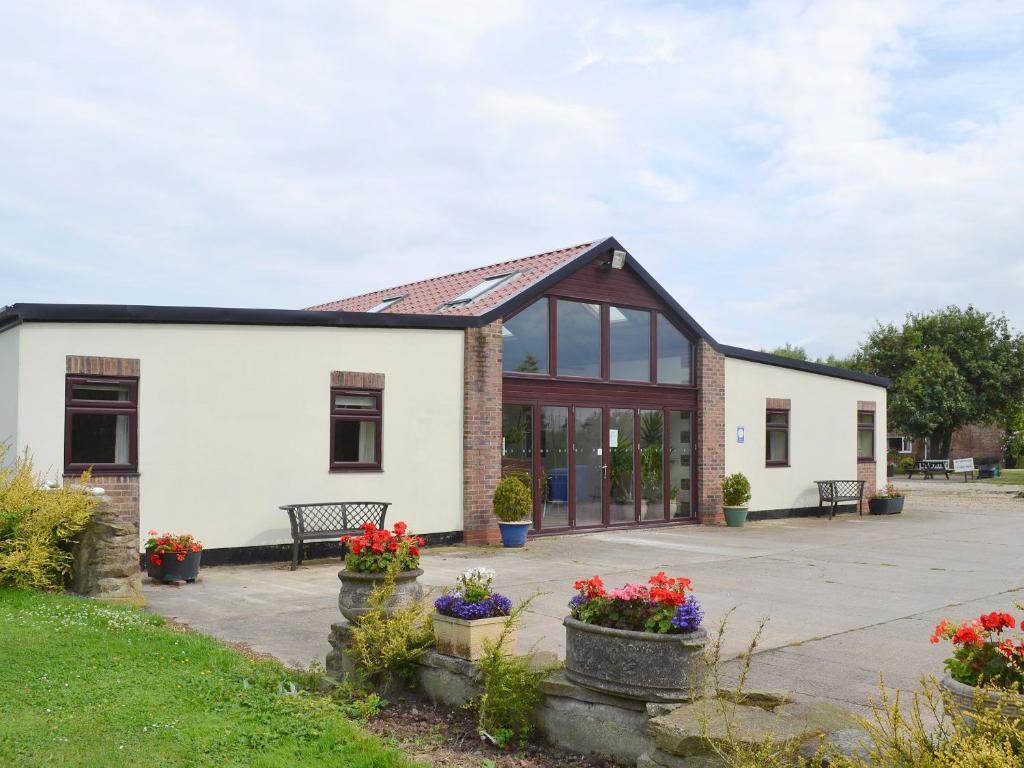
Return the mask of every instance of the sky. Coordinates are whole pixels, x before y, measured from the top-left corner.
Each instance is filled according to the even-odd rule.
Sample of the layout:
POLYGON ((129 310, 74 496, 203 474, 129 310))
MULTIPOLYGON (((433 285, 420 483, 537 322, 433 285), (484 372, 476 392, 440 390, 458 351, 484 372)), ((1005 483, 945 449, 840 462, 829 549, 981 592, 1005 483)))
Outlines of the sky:
POLYGON ((718 341, 758 349, 794 342, 815 355, 848 354, 876 325, 955 303, 1006 315, 1024 331, 1024 5, 1020 2, 855 2, 632 2, 489 0, 485 2, 47 2, 8 4, 0 31, 0 302, 62 302, 299 308, 396 284, 614 235, 718 341))

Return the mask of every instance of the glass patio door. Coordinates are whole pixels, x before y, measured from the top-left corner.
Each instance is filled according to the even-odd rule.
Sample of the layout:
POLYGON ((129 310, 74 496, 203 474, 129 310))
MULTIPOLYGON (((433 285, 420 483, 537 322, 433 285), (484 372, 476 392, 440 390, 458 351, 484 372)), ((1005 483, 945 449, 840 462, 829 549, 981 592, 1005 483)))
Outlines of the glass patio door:
POLYGON ((573 525, 577 527, 587 527, 605 524, 604 483, 605 474, 603 436, 603 409, 598 407, 574 407, 574 436, 573 449, 574 461, 572 469, 574 494, 573 525))

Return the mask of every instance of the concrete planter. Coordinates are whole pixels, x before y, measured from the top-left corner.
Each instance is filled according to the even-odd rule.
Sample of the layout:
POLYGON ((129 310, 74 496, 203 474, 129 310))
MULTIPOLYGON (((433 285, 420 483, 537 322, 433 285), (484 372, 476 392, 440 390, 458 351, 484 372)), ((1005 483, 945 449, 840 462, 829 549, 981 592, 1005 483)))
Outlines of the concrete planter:
POLYGON ((969 720, 973 720, 972 716, 978 712, 979 704, 982 709, 993 709, 1001 705, 1002 715, 1012 718, 1024 718, 1024 694, 986 690, 981 691, 982 697, 978 698, 979 689, 975 687, 957 681, 947 674, 941 681, 941 685, 950 696, 954 704, 965 716, 969 720))
MULTIPOLYGON (((369 612, 369 596, 375 588, 385 581, 385 573, 356 572, 343 569, 337 574, 342 583, 338 600, 339 609, 344 617, 355 624, 362 616, 369 612)), ((423 573, 422 568, 396 573, 395 582, 395 590, 385 610, 389 613, 422 599, 423 591, 417 580, 423 573)))
POLYGON ((870 498, 868 501, 869 510, 870 514, 881 515, 897 514, 903 511, 905 497, 900 496, 898 497, 870 498))
MULTIPOLYGON (((484 649, 484 641, 497 642, 504 628, 507 617, 501 616, 497 617, 469 620, 434 613, 432 619, 437 651, 442 654, 471 661, 477 661, 482 657, 484 649)), ((505 653, 511 655, 514 651, 516 638, 514 630, 506 639, 505 653)))
POLYGON ((743 527, 747 519, 748 507, 739 507, 723 506, 723 510, 727 526, 732 527, 743 527))
POLYGON ((704 629, 682 634, 659 634, 609 628, 588 624, 566 616, 563 623, 566 628, 566 677, 573 682, 591 689, 627 698, 651 702, 676 702, 692 700, 698 694, 703 672, 703 651, 708 639, 704 629))

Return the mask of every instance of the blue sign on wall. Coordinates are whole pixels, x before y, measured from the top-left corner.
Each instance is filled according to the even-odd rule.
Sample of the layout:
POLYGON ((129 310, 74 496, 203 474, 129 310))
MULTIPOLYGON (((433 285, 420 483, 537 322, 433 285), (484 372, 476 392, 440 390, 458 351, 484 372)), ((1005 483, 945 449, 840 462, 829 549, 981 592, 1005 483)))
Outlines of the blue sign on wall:
POLYGON ((745 428, 742 426, 738 426, 736 432, 736 439, 738 444, 745 444, 745 428))

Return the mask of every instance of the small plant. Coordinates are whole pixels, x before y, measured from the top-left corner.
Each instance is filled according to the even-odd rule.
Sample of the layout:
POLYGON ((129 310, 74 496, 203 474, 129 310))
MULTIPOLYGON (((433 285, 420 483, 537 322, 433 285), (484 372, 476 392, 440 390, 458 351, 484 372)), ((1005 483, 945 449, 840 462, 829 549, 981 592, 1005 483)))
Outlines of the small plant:
POLYGON ((686 596, 692 582, 684 577, 668 578, 663 571, 650 578, 647 584, 631 583, 617 589, 607 590, 598 576, 575 582, 574 587, 579 592, 570 601, 571 617, 585 623, 614 628, 666 634, 675 634, 695 631, 699 627, 704 615, 699 603, 692 595, 686 596))
POLYGON ((888 483, 885 488, 878 491, 871 498, 881 499, 896 498, 901 498, 904 494, 897 489, 893 483, 888 483))
POLYGON ((898 460, 897 464, 898 472, 902 473, 907 472, 914 468, 916 462, 914 458, 910 456, 906 456, 898 460))
MULTIPOLYGON (((45 488, 43 478, 35 473, 31 458, 27 451, 11 467, 5 464, 7 448, 0 442, 0 586, 58 591, 64 588, 71 574, 72 558, 71 545, 88 524, 99 501, 87 489, 80 487, 45 488)), ((91 480, 88 472, 82 475, 80 482, 84 485, 91 480)))
POLYGON ((172 554, 178 562, 184 562, 188 554, 201 552, 203 548, 202 544, 190 533, 180 534, 164 533, 160 534, 155 530, 151 530, 147 532, 149 537, 144 547, 149 556, 150 562, 156 566, 162 565, 165 557, 172 554))
POLYGON ((346 569, 357 572, 383 573, 389 571, 392 564, 397 563, 397 572, 417 569, 419 564, 420 548, 425 543, 422 537, 407 534, 407 525, 403 522, 396 522, 391 531, 385 528, 378 529, 371 521, 362 526, 364 533, 358 536, 345 535, 339 540, 349 548, 345 561, 346 569))
POLYGON ((532 496, 529 485, 523 481, 519 475, 506 476, 497 484, 493 499, 493 511, 501 522, 516 522, 524 520, 532 513, 532 496))
POLYGON ((492 590, 493 581, 496 575, 494 570, 480 567, 467 570, 458 578, 456 586, 434 601, 434 607, 441 615, 468 620, 508 616, 511 609, 511 601, 505 596, 492 590))
POLYGON ((970 686, 989 686, 1004 690, 1021 691, 1024 687, 1024 637, 1018 634, 1016 638, 1005 636, 1004 632, 1017 626, 1015 618, 1010 613, 992 612, 955 625, 944 618, 936 627, 931 639, 933 645, 947 639, 954 647, 953 655, 945 660, 945 666, 955 680, 970 686))
POLYGON ((751 487, 748 479, 743 473, 736 473, 726 476, 722 481, 722 486, 723 502, 724 506, 733 507, 743 507, 751 500, 751 487))

